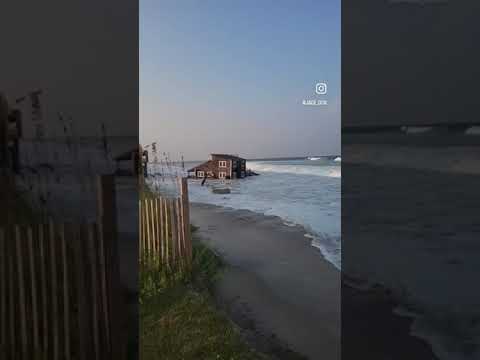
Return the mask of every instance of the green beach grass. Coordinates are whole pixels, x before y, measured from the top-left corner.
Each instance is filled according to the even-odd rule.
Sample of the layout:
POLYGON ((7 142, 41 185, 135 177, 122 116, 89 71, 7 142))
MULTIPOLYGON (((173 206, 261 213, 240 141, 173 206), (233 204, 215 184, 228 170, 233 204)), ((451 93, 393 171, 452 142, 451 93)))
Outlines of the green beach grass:
POLYGON ((193 249, 193 270, 190 276, 171 276, 174 274, 159 274, 144 268, 140 269, 140 357, 144 360, 241 360, 253 360, 266 358, 251 350, 243 341, 239 333, 225 315, 217 310, 212 299, 211 292, 212 286, 223 265, 221 259, 205 245, 195 241, 193 249))

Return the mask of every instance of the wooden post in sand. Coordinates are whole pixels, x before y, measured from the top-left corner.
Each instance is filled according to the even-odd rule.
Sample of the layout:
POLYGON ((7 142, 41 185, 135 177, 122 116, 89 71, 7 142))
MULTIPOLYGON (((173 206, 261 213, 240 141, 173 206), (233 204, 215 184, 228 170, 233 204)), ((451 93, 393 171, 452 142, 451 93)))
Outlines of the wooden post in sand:
POLYGON ((158 219, 159 223, 160 248, 160 265, 161 267, 164 263, 165 265, 166 253, 166 238, 165 234, 163 230, 164 224, 164 219, 165 215, 164 214, 163 200, 161 197, 157 199, 159 208, 159 215, 158 219))
POLYGON ((165 243, 164 241, 165 247, 165 265, 168 267, 170 264, 170 256, 169 235, 169 217, 168 204, 167 199, 162 199, 163 204, 164 218, 164 237, 165 243))
POLYGON ((187 266, 191 266, 192 256, 192 246, 190 226, 189 209, 188 184, 187 178, 181 177, 179 181, 180 183, 181 213, 182 211, 182 228, 183 234, 184 247, 186 251, 187 266))

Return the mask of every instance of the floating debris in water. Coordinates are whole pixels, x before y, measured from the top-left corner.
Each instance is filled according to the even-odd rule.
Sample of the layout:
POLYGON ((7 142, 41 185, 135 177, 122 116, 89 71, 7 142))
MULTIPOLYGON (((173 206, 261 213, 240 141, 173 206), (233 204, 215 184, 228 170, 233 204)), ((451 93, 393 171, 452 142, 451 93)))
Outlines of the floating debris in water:
POLYGON ((230 194, 231 192, 232 191, 228 188, 213 188, 212 191, 213 193, 218 194, 230 194))

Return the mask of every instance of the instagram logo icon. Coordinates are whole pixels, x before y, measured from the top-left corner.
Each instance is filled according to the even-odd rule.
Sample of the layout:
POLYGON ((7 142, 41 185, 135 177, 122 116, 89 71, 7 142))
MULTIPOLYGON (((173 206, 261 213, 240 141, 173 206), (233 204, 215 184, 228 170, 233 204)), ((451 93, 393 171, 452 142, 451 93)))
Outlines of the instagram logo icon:
POLYGON ((320 82, 316 84, 315 89, 316 94, 320 95, 324 95, 327 94, 327 84, 323 82, 320 82))

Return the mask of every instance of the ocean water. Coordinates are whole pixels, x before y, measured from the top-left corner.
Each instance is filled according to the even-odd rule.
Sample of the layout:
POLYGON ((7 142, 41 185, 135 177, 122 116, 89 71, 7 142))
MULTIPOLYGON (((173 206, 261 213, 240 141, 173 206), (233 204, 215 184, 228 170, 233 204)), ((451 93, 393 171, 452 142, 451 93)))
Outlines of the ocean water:
POLYGON ((344 183, 342 194, 344 216, 349 225, 343 229, 344 260, 342 268, 344 274, 369 281, 363 287, 381 285, 390 290, 398 305, 395 314, 412 318, 411 334, 426 341, 440 360, 467 360, 480 359, 480 291, 478 285, 480 244, 478 240, 480 231, 478 216, 478 197, 472 196, 477 192, 479 183, 478 166, 473 165, 478 154, 473 147, 403 147, 399 149, 388 147, 371 146, 367 151, 349 149, 349 153, 355 154, 355 165, 349 156, 349 181, 344 183), (400 151, 404 156, 397 156, 400 151))
POLYGON ((189 180, 190 201, 212 204, 235 209, 245 209, 268 215, 280 216, 286 225, 293 226, 297 224, 303 226, 306 230, 305 238, 309 238, 313 246, 312 251, 317 251, 338 268, 341 269, 341 234, 340 218, 341 204, 341 158, 336 156, 325 157, 319 156, 313 156, 308 158, 298 159, 275 159, 252 161, 247 161, 247 168, 256 172, 260 176, 251 176, 243 179, 227 180, 207 180, 205 185, 201 187, 201 180, 189 180), (219 194, 212 191, 217 188, 230 188, 231 194, 219 194))

